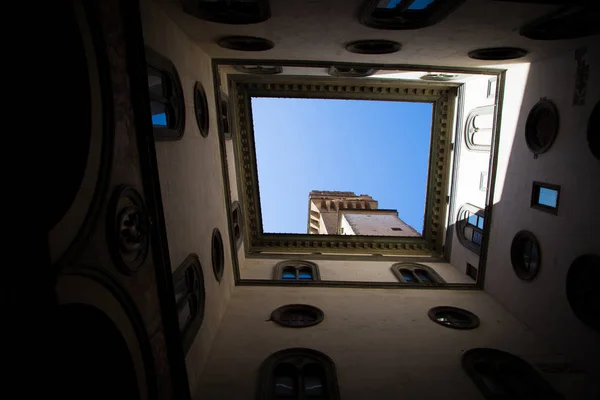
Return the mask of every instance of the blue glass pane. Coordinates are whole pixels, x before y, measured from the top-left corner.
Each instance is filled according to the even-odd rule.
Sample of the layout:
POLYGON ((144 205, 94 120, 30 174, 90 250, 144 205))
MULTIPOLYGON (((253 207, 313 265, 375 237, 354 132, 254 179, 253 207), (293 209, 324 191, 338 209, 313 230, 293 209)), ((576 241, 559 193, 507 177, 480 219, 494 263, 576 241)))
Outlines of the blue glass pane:
POLYGON ((312 279, 312 273, 309 271, 300 271, 299 274, 299 279, 308 279, 308 280, 312 279))
POLYGON ((558 191, 553 189, 545 188, 539 188, 538 204, 546 206, 556 208, 557 206, 558 195, 558 191))
POLYGON ((477 231, 473 231, 472 240, 472 242, 480 246, 481 246, 483 236, 481 232, 477 231))
POLYGON ((284 272, 282 276, 282 279, 296 279, 296 277, 295 273, 291 272, 284 272))
POLYGON ((166 113, 160 113, 162 114, 153 115, 152 118, 152 124, 155 126, 167 126, 167 124, 166 113))
POLYGON ((407 270, 402 270, 400 271, 403 278, 406 282, 415 282, 416 280, 414 276, 411 271, 407 270))
POLYGON ((422 10, 426 8, 436 0, 416 0, 409 6, 408 10, 422 10))
POLYGON ((477 226, 478 228, 483 229, 484 227, 484 219, 483 217, 479 217, 478 223, 477 226))
POLYGON ((415 270, 415 273, 418 278, 423 282, 431 282, 431 280, 427 272, 423 270, 415 270))
POLYGON ((477 226, 478 222, 478 216, 475 214, 470 214, 468 218, 468 222, 470 225, 477 226))
POLYGON ((380 0, 377 6, 377 8, 385 8, 390 9, 394 8, 399 4, 401 0, 380 0))

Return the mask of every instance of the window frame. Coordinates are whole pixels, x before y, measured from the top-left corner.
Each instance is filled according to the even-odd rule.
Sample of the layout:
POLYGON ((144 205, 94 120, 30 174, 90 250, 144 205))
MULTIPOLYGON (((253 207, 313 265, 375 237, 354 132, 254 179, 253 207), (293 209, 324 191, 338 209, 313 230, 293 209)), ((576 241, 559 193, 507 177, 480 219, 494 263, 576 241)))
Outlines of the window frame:
POLYGON ((185 325, 182 330, 180 327, 182 347, 185 355, 188 352, 202 324, 205 310, 205 295, 204 278, 201 264, 197 255, 193 253, 187 257, 173 273, 173 284, 175 296, 178 294, 178 289, 181 281, 185 281, 186 291, 179 300, 175 302, 177 309, 177 316, 179 320, 179 314, 185 304, 184 302, 189 300, 191 296, 195 295, 197 304, 196 313, 185 325), (188 271, 194 274, 197 280, 198 285, 196 293, 192 293, 194 288, 189 288, 188 275, 188 271))
POLYGON ((558 215, 559 206, 560 202, 560 185, 552 184, 547 183, 538 181, 533 181, 532 186, 532 190, 530 207, 534 209, 548 213, 554 215, 558 215), (557 193, 556 207, 547 206, 539 203, 539 196, 541 188, 546 189, 555 190, 557 193))
POLYGON ((244 237, 243 231, 242 210, 239 201, 235 200, 232 204, 231 209, 231 227, 234 241, 236 249, 239 249, 243 241, 243 235, 244 237), (236 237, 235 231, 236 225, 239 230, 239 237, 236 237), (234 218, 236 210, 238 214, 238 222, 234 218))
POLYGON ((296 370, 296 382, 298 389, 293 397, 289 397, 289 399, 301 399, 306 398, 300 390, 302 381, 302 369, 309 365, 316 365, 322 368, 324 380, 323 384, 324 392, 322 398, 326 398, 330 400, 339 400, 340 396, 338 384, 335 364, 331 358, 325 354, 316 350, 305 348, 289 348, 275 352, 265 359, 261 365, 259 377, 259 394, 258 398, 261 400, 275 400, 277 398, 273 392, 273 388, 275 381, 275 373, 277 368, 283 365, 288 366, 288 368, 296 370))
POLYGON ((359 19, 362 24, 371 28, 391 30, 410 30, 423 28, 434 25, 440 22, 457 9, 465 0, 438 0, 436 5, 434 1, 431 6, 421 10, 409 10, 410 5, 415 1, 411 0, 403 0, 398 6, 399 9, 394 13, 393 9, 383 11, 378 9, 379 0, 366 0, 363 5, 359 15, 359 19))
POLYGON ((521 230, 515 235, 511 243, 510 251, 511 263, 516 276, 520 279, 526 281, 531 281, 538 275, 542 265, 542 251, 539 243, 535 235, 531 232, 525 230, 521 230), (524 253, 523 251, 524 241, 531 241, 537 248, 537 264, 534 269, 526 268, 524 264, 524 253))
POLYGON ((275 267, 274 272, 274 279, 280 281, 285 282, 306 283, 320 281, 321 279, 318 265, 312 262, 307 261, 303 260, 287 260, 278 263, 275 267), (294 279, 283 279, 283 274, 285 271, 285 269, 295 268, 296 278, 294 279), (299 279, 299 274, 301 270, 306 268, 310 269, 312 274, 312 278, 310 280, 306 279, 299 279))
POLYGON ((471 224, 466 217, 466 213, 470 213, 473 215, 477 215, 479 221, 479 218, 483 218, 485 223, 485 210, 475 206, 469 203, 465 203, 459 208, 455 225, 457 238, 462 245, 478 255, 480 255, 482 246, 485 239, 484 232, 485 224, 483 229, 471 224), (473 237, 477 231, 481 236, 481 245, 473 241, 473 237), (473 231, 470 238, 466 237, 464 230, 467 226, 471 227, 473 231))
POLYGON ((271 313, 271 320, 280 325, 286 327, 295 328, 299 328, 310 327, 316 325, 320 323, 324 320, 324 312, 317 307, 311 305, 303 304, 288 304, 279 307, 271 313), (293 324, 286 321, 283 317, 288 313, 294 311, 308 313, 313 313, 315 317, 315 321, 305 322, 302 324, 293 324))
POLYGON ((401 263, 396 263, 391 266, 392 271, 400 283, 412 285, 416 285, 439 286, 446 284, 446 281, 432 268, 423 264, 416 263, 412 263, 400 262, 401 263), (402 270, 407 270, 411 272, 415 278, 417 282, 410 282, 406 281, 402 274, 402 270), (416 272, 418 270, 422 270, 426 272, 430 278, 430 282, 422 281, 418 276, 416 272))
POLYGON ((213 272, 216 280, 219 282, 221 281, 224 273, 225 265, 225 256, 224 243, 219 228, 214 228, 212 233, 211 244, 211 260, 213 272))
MULTIPOLYGON (((531 396, 532 390, 536 390, 533 397, 537 398, 551 400, 564 400, 563 396, 557 391, 528 363, 524 360, 512 354, 502 351, 490 348, 476 348, 465 351, 461 359, 462 367, 485 398, 490 400, 513 399, 515 389, 521 393, 516 393, 519 398, 531 396), (486 383, 490 378, 484 378, 480 368, 481 364, 486 366, 486 371, 498 374, 499 366, 503 368, 514 372, 522 376, 518 383, 526 382, 526 389, 522 389, 523 386, 510 385, 511 393, 504 392, 504 396, 500 393, 491 391, 486 383)), ((501 378, 497 377, 495 381, 501 381, 501 378)))
POLYGON ((232 113, 230 100, 228 95, 223 92, 220 92, 219 97, 219 107, 218 111, 219 123, 219 128, 223 137, 227 140, 233 139, 232 113), (227 125, 224 125, 226 121, 227 125), (225 109, 225 113, 223 112, 225 109))
POLYGON ((491 144, 493 141, 494 125, 492 122, 492 126, 490 129, 490 145, 479 145, 474 143, 473 139, 473 135, 478 132, 477 128, 473 127, 473 123, 478 116, 493 114, 492 120, 493 118, 494 120, 496 105, 491 105, 487 106, 479 107, 475 108, 470 111, 467 117, 465 125, 465 130, 464 134, 465 144, 468 150, 472 151, 481 152, 490 152, 491 148, 491 144))
POLYGON ((157 102, 164 104, 172 109, 175 122, 172 127, 153 126, 154 138, 157 141, 174 141, 181 140, 184 134, 185 128, 185 100, 180 77, 174 64, 168 59, 149 47, 145 48, 147 68, 151 68, 159 72, 163 80, 163 85, 167 85, 172 93, 168 96, 164 97, 154 95, 148 92, 150 103, 157 102))

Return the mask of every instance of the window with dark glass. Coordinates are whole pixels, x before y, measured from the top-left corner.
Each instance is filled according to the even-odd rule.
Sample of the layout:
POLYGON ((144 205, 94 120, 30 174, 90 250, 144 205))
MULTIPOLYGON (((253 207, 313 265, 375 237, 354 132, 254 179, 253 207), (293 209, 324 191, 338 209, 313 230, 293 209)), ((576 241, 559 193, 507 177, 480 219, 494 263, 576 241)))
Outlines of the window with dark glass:
POLYGON ((475 348, 465 352, 462 357, 462 366, 484 397, 491 400, 534 399, 542 399, 555 400, 564 399, 532 366, 522 359, 507 352, 488 348, 475 348))
POLYGON ((227 95, 221 92, 220 99, 220 115, 219 113, 221 124, 221 128, 225 139, 232 139, 232 135, 230 123, 230 106, 229 99, 227 95))
POLYGON ((339 399, 339 393, 335 368, 332 360, 323 353, 311 349, 293 348, 280 351, 272 355, 263 362, 261 369, 261 384, 259 398, 264 400, 287 399, 323 399, 334 400, 339 399))
POLYGON ((202 268, 197 254, 190 254, 173 274, 173 279, 179 326, 182 338, 182 345, 185 353, 189 349, 202 323, 204 313, 205 295, 202 268))
POLYGON ((401 283, 406 283, 428 285, 438 285, 446 283, 433 269, 423 264, 407 263, 399 263, 392 265, 391 269, 401 283))
POLYGON ((441 21, 462 4, 465 0, 367 0, 361 9, 360 18, 361 23, 372 28, 393 30, 416 29, 422 28, 433 25, 441 21))
POLYGON ((316 264, 306 261, 285 261, 276 265, 275 270, 275 279, 287 281, 304 281, 302 282, 316 281, 320 280, 318 268, 316 264))
POLYGON ((523 280, 529 281, 534 279, 539 272, 541 265, 541 253, 538 241, 535 235, 528 231, 523 230, 517 233, 513 239, 510 251, 512 265, 516 275, 523 280))
POLYGON ((531 207, 543 211, 553 214, 557 214, 558 210, 558 205, 560 190, 560 186, 541 182, 533 182, 531 202, 531 207))
POLYGON ((152 123, 154 130, 154 135, 156 140, 179 140, 183 136, 185 123, 185 108, 182 88, 178 73, 173 63, 151 49, 146 48, 148 90, 149 92, 152 123))
POLYGON ((466 275, 470 276, 470 277, 476 281, 477 281, 477 278, 478 272, 477 268, 472 265, 468 263, 467 264, 466 271, 466 275))
POLYGON ((233 232, 234 240, 238 249, 243 241, 242 232, 241 207, 238 201, 235 201, 232 206, 232 214, 231 221, 233 232))
POLYGON ((465 204, 458 210, 456 225, 457 237, 462 245, 468 248, 477 254, 479 254, 483 240, 483 233, 485 222, 483 210, 470 204, 465 204))

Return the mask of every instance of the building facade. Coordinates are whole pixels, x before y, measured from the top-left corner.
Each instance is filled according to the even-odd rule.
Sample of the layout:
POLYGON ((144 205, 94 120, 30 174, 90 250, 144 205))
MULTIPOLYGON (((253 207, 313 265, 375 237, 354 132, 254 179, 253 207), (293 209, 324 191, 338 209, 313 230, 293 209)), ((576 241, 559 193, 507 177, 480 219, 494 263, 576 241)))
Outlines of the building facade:
POLYGON ((309 204, 308 227, 307 233, 312 234, 391 236, 419 236, 418 232, 399 218, 397 210, 378 209, 378 202, 368 195, 357 195, 352 192, 318 191, 312 191, 309 195, 309 204))
POLYGON ((598 214, 600 54, 597 10, 583 2, 539 1, 292 1, 277 0, 219 1, 64 1, 43 35, 55 52, 46 75, 57 97, 44 106, 50 117, 69 111, 70 119, 43 149, 53 160, 38 166, 52 184, 39 218, 27 228, 43 230, 43 241, 27 240, 32 260, 7 280, 22 335, 49 384, 22 385, 23 392, 41 390, 69 398, 183 399, 280 398, 354 399, 441 398, 492 399, 597 399, 600 395, 600 338, 597 279, 599 269, 598 214), (430 102, 433 106, 432 135, 423 233, 419 235, 392 210, 381 210, 373 197, 347 192, 311 192, 306 235, 263 233, 250 100, 257 96, 430 102))

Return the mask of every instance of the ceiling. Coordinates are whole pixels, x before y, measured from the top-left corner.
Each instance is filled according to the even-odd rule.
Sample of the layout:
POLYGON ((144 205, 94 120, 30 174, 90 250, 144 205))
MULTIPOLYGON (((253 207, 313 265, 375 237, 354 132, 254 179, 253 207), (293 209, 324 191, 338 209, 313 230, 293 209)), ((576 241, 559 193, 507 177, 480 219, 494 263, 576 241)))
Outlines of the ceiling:
POLYGON ((213 58, 308 60, 400 64, 454 66, 491 66, 499 62, 468 59, 467 53, 475 48, 500 46, 521 47, 531 52, 527 56, 514 62, 526 62, 543 58, 572 49, 591 40, 585 39, 550 41, 535 41, 519 35, 519 27, 557 8, 557 6, 486 0, 468 0, 445 19, 436 25, 422 29, 397 31, 373 29, 362 25, 356 17, 364 0, 271 0, 271 18, 263 23, 247 25, 232 25, 209 22, 184 13, 179 0, 157 0, 173 20, 205 51, 213 58), (274 49, 261 52, 242 52, 220 48, 216 43, 219 38, 229 35, 245 35, 263 37, 275 43, 274 49), (386 39, 400 42, 404 48, 399 52, 385 55, 364 55, 347 52, 344 48, 345 43, 359 39, 386 39))

